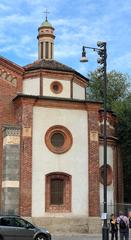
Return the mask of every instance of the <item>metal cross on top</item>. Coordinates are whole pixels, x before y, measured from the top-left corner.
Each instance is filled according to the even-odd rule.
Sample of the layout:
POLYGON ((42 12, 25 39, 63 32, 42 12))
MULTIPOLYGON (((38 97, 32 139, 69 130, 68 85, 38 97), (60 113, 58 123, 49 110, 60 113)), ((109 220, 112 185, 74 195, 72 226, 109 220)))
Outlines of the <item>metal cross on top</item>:
POLYGON ((50 12, 49 13, 47 9, 46 8, 45 12, 42 12, 46 14, 46 21, 48 21, 47 16, 50 12))

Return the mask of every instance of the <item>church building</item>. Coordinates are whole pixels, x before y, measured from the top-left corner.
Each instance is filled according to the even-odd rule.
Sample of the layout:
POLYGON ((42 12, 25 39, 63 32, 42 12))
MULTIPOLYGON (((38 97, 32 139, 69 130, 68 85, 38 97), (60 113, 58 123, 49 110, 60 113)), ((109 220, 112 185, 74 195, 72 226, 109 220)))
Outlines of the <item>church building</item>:
MULTIPOLYGON (((74 69, 59 62, 54 59, 54 28, 48 21, 47 16, 45 20, 38 29, 38 59, 32 63, 22 67, 2 56, 0 58, 0 212, 6 214, 16 214, 34 219, 34 221, 39 222, 45 219, 53 223, 53 219, 65 222, 69 225, 69 220, 86 219, 85 224, 85 229, 89 219, 100 219, 101 210, 103 205, 103 115, 102 102, 89 101, 86 97, 86 92, 89 80, 74 69)), ((122 202, 123 197, 122 184, 122 169, 121 160, 119 154, 119 145, 116 133, 117 118, 110 110, 107 114, 107 184, 108 206, 112 206, 118 202, 122 202)))

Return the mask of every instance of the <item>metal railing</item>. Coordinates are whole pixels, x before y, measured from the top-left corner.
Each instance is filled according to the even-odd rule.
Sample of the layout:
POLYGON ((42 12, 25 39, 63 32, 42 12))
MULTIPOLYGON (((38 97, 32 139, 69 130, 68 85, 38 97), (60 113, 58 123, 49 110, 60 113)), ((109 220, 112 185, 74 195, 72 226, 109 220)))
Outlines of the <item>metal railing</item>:
MULTIPOLYGON (((114 216, 118 216, 121 211, 127 216, 129 215, 129 211, 131 214, 131 203, 117 203, 115 204, 111 204, 109 205, 108 203, 107 208, 107 212, 108 218, 109 220, 110 216, 112 213, 116 215, 114 216)), ((103 211, 103 205, 100 205, 100 216, 103 211)))

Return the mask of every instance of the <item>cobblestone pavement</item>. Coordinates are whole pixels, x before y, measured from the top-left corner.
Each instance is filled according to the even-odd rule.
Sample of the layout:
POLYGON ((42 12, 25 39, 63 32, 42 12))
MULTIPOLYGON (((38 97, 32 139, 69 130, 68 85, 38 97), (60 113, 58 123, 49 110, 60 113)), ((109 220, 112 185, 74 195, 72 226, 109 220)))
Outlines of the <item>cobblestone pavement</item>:
POLYGON ((53 234, 52 236, 52 240, 102 240, 102 235, 100 234, 96 234, 98 235, 94 234, 65 234, 64 236, 64 232, 63 234, 53 234))

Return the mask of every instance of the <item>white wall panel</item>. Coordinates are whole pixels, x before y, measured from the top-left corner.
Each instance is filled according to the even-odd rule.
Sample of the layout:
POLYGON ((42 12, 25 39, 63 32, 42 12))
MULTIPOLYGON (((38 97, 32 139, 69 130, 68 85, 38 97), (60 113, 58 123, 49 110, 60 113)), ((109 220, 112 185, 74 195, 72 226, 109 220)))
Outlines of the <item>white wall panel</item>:
MULTIPOLYGON (((64 172, 72 176, 72 211, 69 215, 88 215, 88 139, 87 112, 82 110, 54 109, 50 108, 34 107, 33 114, 33 146, 32 185, 32 216, 39 216, 48 215, 45 211, 45 175, 52 172, 64 172), (63 154, 55 154, 49 151, 45 144, 44 137, 47 129, 54 125, 62 125, 69 129, 72 134, 73 138, 73 144, 70 150, 63 154)), ((49 214, 51 217, 51 212, 49 214)))
POLYGON ((58 97, 66 98, 70 98, 71 86, 70 87, 71 82, 69 81, 63 80, 51 79, 47 78, 43 78, 43 96, 47 96, 58 97), (56 81, 62 84, 63 88, 62 92, 58 94, 52 92, 50 88, 52 82, 53 82, 56 81))
POLYGON ((39 78, 33 79, 35 78, 31 79, 25 79, 23 82, 23 92, 24 94, 33 95, 39 95, 40 93, 40 82, 39 78))
MULTIPOLYGON (((107 187, 107 204, 110 205, 114 204, 114 194, 113 181, 112 184, 108 186, 107 187)), ((113 171, 113 151, 112 147, 108 146, 107 147, 107 164, 109 164, 112 168, 113 171)), ((101 145, 100 144, 99 151, 100 168, 102 166, 104 162, 103 155, 103 146, 101 145)), ((100 203, 103 204, 103 184, 100 183, 100 203)))
POLYGON ((82 87, 75 83, 73 83, 73 99, 78 99, 85 100, 85 88, 82 87))

